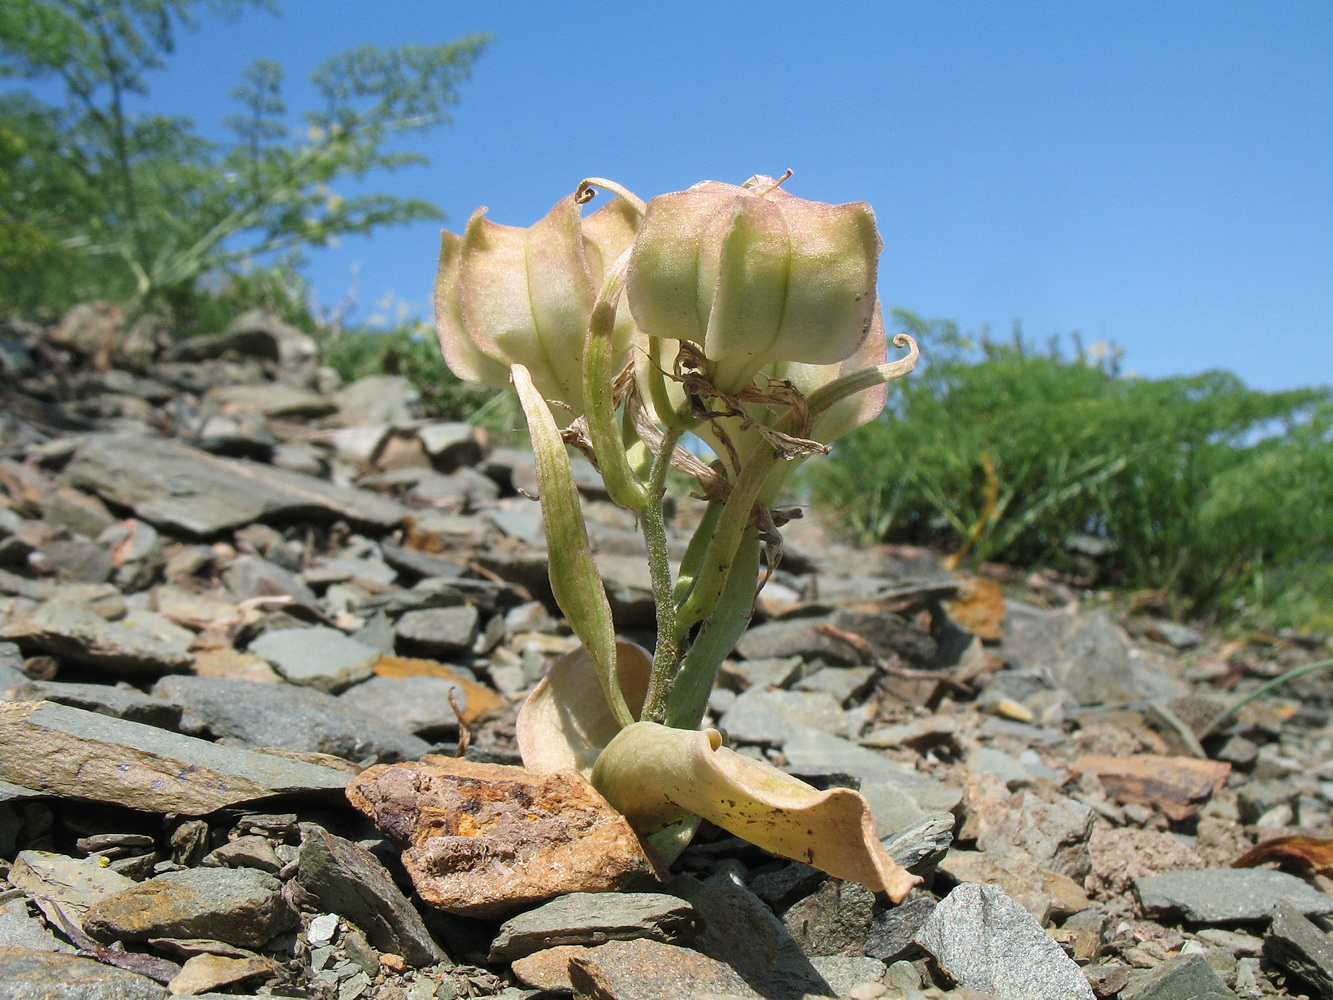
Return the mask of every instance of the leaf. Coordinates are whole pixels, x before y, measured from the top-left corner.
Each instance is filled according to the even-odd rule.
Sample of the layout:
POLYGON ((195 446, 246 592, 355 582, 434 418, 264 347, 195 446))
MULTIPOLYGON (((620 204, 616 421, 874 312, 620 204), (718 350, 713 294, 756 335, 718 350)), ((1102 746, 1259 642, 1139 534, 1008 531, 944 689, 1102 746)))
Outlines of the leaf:
POLYGON ((1291 835, 1272 838, 1257 845, 1231 862, 1231 867, 1253 867, 1270 862, 1275 863, 1281 868, 1294 868, 1304 873, 1313 873, 1333 878, 1333 839, 1299 835, 1291 835))
MULTIPOLYGON (((519 712, 516 725, 518 746, 525 767, 543 773, 572 769, 590 777, 598 755, 622 728, 600 691, 597 668, 585 647, 579 647, 558 659, 531 693, 519 712)), ((647 651, 632 642, 616 641, 618 680, 630 709, 636 716, 642 705, 650 674, 651 658, 647 651)))
POLYGON ((593 785, 646 836, 695 814, 773 853, 806 862, 838 878, 859 882, 873 891, 885 891, 894 902, 900 902, 920 880, 895 863, 877 838, 869 805, 859 792, 841 788, 820 791, 769 765, 722 747, 722 737, 716 730, 694 731, 675 729, 648 722, 638 722, 621 730, 602 752, 593 771, 593 785))
POLYGON ((549 407, 536 388, 526 367, 516 364, 512 366, 513 379, 529 428, 538 476, 549 557, 549 575, 555 599, 596 667, 598 679, 614 717, 625 725, 634 722, 615 674, 617 655, 613 620, 606 592, 593 559, 565 444, 549 407))

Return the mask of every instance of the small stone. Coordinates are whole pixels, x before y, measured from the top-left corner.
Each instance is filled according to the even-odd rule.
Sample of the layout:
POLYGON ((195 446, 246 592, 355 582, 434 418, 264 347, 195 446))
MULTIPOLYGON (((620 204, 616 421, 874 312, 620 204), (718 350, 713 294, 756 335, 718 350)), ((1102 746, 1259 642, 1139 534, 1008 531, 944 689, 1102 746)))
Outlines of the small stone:
POLYGON ((408 612, 401 616, 396 625, 396 633, 409 652, 435 657, 456 654, 470 649, 478 634, 479 616, 476 607, 465 605, 453 607, 434 608, 408 612))
POLYGON ((874 894, 859 884, 830 878, 825 880, 815 892, 789 907, 782 916, 783 924, 806 956, 864 956, 866 948, 866 938, 875 901, 874 894))
POLYGON ((496 916, 570 892, 596 892, 626 889, 655 876, 654 868, 628 823, 577 772, 536 774, 519 767, 471 762, 465 759, 429 756, 416 763, 372 767, 350 782, 347 798, 403 851, 403 862, 421 898, 445 911, 476 916, 496 916))
POLYGON ((572 994, 574 988, 569 975, 570 958, 585 954, 590 948, 580 945, 561 945, 538 951, 513 961, 511 967, 514 976, 527 985, 540 990, 572 994))
POLYGON ((249 651, 267 661, 289 681, 329 693, 334 693, 371 676, 381 653, 350 638, 338 630, 324 625, 309 628, 280 630, 266 633, 250 644, 249 651))
POLYGON ((202 859, 201 865, 208 867, 250 867, 276 875, 284 866, 268 838, 256 835, 240 836, 213 850, 202 859))
POLYGON ((378 950, 400 955, 413 967, 428 965, 448 959, 427 930, 420 915, 394 883, 384 866, 370 853, 355 843, 311 825, 305 828, 299 859, 297 882, 323 906, 361 928, 378 950))
POLYGON ((1264 953, 1274 963, 1313 986, 1325 996, 1333 995, 1333 940, 1286 901, 1278 901, 1273 910, 1273 918, 1264 941, 1264 953))
POLYGON ((998 886, 962 884, 938 904, 917 935, 916 941, 933 955, 950 977, 962 987, 1018 1000, 1094 1000, 1094 993, 1077 965, 1055 943, 1036 920, 998 886))
MULTIPOLYGON (((879 986, 881 991, 885 988, 878 982, 885 976, 886 966, 882 961, 864 956, 848 956, 831 955, 812 957, 810 963, 816 974, 826 981, 832 993, 840 997, 850 997, 855 989, 861 987, 863 996, 865 987, 879 986)), ((872 996, 879 996, 883 993, 876 993, 872 996)))
POLYGON ((792 733, 783 744, 784 753, 788 760, 788 770, 803 774, 834 773, 847 774, 860 779, 862 783, 880 782, 894 786, 910 794, 925 811, 950 811, 962 798, 961 790, 949 787, 930 777, 908 769, 885 756, 832 734, 811 729, 801 729, 792 733))
POLYGON ((146 695, 136 690, 103 684, 78 683, 49 681, 29 681, 17 684, 7 690, 0 689, 0 698, 19 701, 50 701, 113 717, 166 729, 174 729, 180 722, 181 708, 164 699, 146 695))
POLYGON ((170 980, 167 987, 173 995, 194 995, 213 992, 219 987, 231 985, 262 976, 273 976, 283 968, 278 962, 261 956, 237 957, 209 954, 194 955, 184 963, 180 973, 170 980))
POLYGON ((889 963, 921 953, 914 940, 916 935, 937 904, 935 899, 927 893, 914 890, 901 904, 883 909, 874 914, 865 936, 865 955, 889 963))
POLYGON ((247 947, 260 947, 277 934, 294 926, 297 919, 283 897, 279 880, 255 869, 195 868, 163 874, 93 904, 84 919, 84 928, 91 934, 104 940, 146 940, 159 937, 208 937, 247 947))
POLYGON ((1210 966, 1202 953, 1180 954, 1161 963, 1136 981, 1132 978, 1130 983, 1120 994, 1121 1000, 1239 1000, 1210 966))
POLYGON ((450 694, 467 719, 467 696, 462 684, 441 677, 427 676, 403 677, 372 676, 368 680, 350 687, 337 696, 339 701, 359 711, 376 716, 426 739, 436 739, 457 731, 458 719, 450 703, 450 694))
POLYGON ((1144 911, 1150 914, 1178 913, 1189 921, 1208 924, 1266 920, 1270 917, 1279 901, 1285 901, 1303 915, 1319 915, 1333 913, 1333 896, 1317 891, 1295 876, 1277 870, 1221 868, 1217 869, 1172 871, 1136 879, 1134 886, 1144 911))
POLYGON ((602 944, 609 940, 642 939, 669 942, 682 942, 694 936, 700 928, 700 921, 691 905, 677 897, 659 893, 571 893, 512 918, 503 924, 491 946, 490 961, 511 960, 544 948, 560 945, 585 945, 602 944))
POLYGON ((799 1000, 802 993, 791 991, 781 993, 757 992, 735 971, 728 966, 692 950, 656 941, 633 940, 608 942, 569 959, 570 979, 578 995, 594 1000, 677 1000, 706 993, 721 994, 745 1000, 799 1000))

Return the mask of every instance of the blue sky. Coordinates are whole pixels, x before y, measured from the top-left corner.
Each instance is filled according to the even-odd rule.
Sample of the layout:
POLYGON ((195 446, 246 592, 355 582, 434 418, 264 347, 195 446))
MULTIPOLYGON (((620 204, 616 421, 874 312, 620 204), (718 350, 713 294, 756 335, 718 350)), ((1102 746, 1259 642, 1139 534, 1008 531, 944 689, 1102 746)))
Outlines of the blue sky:
MULTIPOLYGON (((153 108, 190 115, 205 131, 216 129, 243 67, 259 56, 283 63, 293 112, 306 105, 304 79, 323 58, 354 44, 436 43, 486 31, 495 38, 462 91, 454 123, 413 143, 432 164, 380 179, 377 187, 438 202, 456 230, 478 204, 497 222, 528 226, 587 175, 613 177, 645 198, 707 178, 739 182, 752 174, 795 170, 787 191, 823 201, 867 200, 875 207, 885 245, 879 290, 884 303, 1006 338, 1016 321, 1034 341, 1078 331, 1086 341, 1111 340, 1126 350, 1126 367, 1152 377, 1230 367, 1259 389, 1333 382, 1333 3, 1322 0, 926 2, 555 2, 551 0, 282 0, 280 17, 251 11, 233 25, 211 20, 181 39, 168 70, 150 78, 153 108)), ((352 240, 317 257, 310 273, 320 301, 342 299, 358 274, 361 319, 390 294, 412 312, 426 315, 439 227, 428 225, 352 240)))

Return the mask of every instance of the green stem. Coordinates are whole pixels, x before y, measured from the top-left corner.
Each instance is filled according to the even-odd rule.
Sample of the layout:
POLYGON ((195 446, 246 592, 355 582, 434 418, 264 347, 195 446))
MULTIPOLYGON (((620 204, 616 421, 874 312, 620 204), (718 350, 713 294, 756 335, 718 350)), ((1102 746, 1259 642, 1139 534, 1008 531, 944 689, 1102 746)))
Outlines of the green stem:
POLYGON ((604 482, 612 501, 641 515, 649 500, 648 495, 631 470, 616 417, 617 408, 613 387, 617 372, 612 340, 618 302, 623 291, 630 256, 627 250, 610 268, 592 309, 584 350, 584 402, 588 433, 604 482))
POLYGON ((1241 698, 1231 706, 1214 717, 1197 735, 1200 740, 1204 739, 1213 734, 1220 726, 1246 706, 1265 694, 1287 683, 1298 679, 1316 671, 1333 667, 1333 657, 1292 669, 1258 687, 1241 698))
POLYGON ((746 531, 752 520, 754 504, 767 478, 779 459, 776 449, 762 441, 742 464, 742 471, 727 500, 693 586, 683 602, 677 617, 678 641, 692 625, 709 618, 720 598, 746 531))
POLYGON ((718 522, 723 510, 723 504, 719 502, 709 502, 687 547, 681 562, 674 597, 677 608, 681 605, 691 590, 707 552, 709 545, 716 533, 718 522))
POLYGON ((733 649, 747 627, 753 610, 758 573, 760 546, 757 529, 750 529, 746 534, 738 551, 719 600, 688 651, 670 694, 666 718, 667 726, 692 730, 698 727, 704 715, 720 664, 733 649))
POLYGON ((657 642, 641 719, 660 723, 665 716, 667 703, 679 662, 679 639, 676 627, 676 609, 673 593, 663 505, 666 476, 670 466, 672 454, 682 434, 679 430, 669 429, 663 437, 660 450, 654 459, 647 488, 647 501, 640 514, 643 534, 647 546, 650 575, 657 614, 657 642))

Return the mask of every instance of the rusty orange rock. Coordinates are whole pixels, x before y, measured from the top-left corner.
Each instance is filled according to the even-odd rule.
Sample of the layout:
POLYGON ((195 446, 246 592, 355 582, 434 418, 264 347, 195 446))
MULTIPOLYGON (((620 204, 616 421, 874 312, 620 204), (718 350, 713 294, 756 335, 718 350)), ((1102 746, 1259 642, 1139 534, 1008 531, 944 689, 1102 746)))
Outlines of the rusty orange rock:
POLYGON ((630 825, 575 771, 538 774, 521 768, 429 755, 419 761, 368 768, 347 787, 348 799, 403 851, 402 861, 422 899, 446 912, 485 917, 499 916, 567 893, 609 891, 652 886, 659 874, 630 825))
POLYGON ((1154 806, 1174 822, 1193 816, 1212 795, 1224 785, 1231 772, 1229 763, 1185 757, 1173 757, 1151 754, 1135 754, 1120 757, 1104 756, 1085 756, 1074 761, 1070 770, 1075 774, 1090 773, 1096 776, 1116 801, 1123 803, 1136 803, 1154 806))

